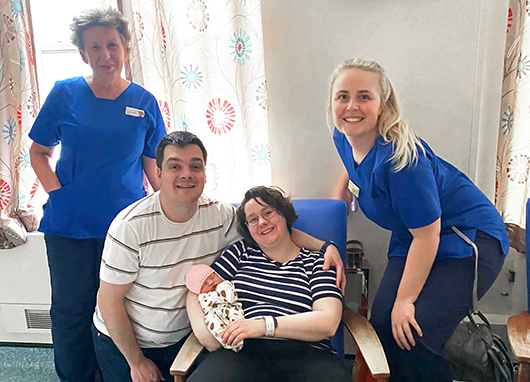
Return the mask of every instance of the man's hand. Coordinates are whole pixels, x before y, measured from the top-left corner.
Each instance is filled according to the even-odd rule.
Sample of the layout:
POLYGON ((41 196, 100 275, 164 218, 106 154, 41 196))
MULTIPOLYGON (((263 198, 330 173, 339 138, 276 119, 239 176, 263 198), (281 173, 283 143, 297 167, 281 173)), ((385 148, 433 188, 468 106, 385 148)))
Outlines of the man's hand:
POLYGON ((149 359, 144 356, 142 356, 138 362, 138 363, 131 367, 131 377, 133 382, 157 382, 165 380, 162 374, 156 365, 149 359))
POLYGON ((331 267, 335 267, 337 275, 336 280, 336 285, 342 292, 344 295, 346 284, 346 277, 343 263, 339 252, 337 248, 333 245, 328 245, 324 255, 324 260, 323 269, 327 270, 331 267))
POLYGON ((397 345, 403 350, 410 350, 411 346, 415 346, 415 342, 412 330, 413 327, 421 338, 423 335, 421 329, 415 318, 415 305, 411 302, 396 300, 391 315, 392 333, 397 345))

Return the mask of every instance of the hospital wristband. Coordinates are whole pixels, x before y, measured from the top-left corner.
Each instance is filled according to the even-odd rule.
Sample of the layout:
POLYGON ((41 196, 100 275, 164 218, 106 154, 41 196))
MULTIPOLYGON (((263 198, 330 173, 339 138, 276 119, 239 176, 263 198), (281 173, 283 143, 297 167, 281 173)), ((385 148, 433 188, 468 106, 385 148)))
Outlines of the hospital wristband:
POLYGON ((274 318, 271 316, 264 316, 263 319, 264 317, 266 328, 265 337, 274 337, 275 329, 276 327, 274 318))

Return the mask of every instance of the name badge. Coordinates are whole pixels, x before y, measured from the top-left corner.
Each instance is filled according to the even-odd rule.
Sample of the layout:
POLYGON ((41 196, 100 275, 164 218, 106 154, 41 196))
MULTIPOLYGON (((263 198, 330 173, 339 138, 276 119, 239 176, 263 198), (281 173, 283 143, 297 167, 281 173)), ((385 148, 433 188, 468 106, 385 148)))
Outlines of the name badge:
POLYGON ((358 197, 360 192, 360 188, 354 183, 350 180, 349 179, 348 187, 349 191, 357 198, 358 197))
POLYGON ((131 116, 135 117, 139 117, 143 118, 145 115, 145 111, 143 111, 143 110, 130 107, 126 107, 125 112, 125 114, 131 116))

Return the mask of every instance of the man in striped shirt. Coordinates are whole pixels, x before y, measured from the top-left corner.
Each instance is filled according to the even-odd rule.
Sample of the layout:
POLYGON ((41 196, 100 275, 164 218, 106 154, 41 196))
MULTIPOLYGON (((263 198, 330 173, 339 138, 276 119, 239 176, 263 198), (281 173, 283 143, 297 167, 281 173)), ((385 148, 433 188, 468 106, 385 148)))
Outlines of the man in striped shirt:
MULTIPOLYGON (((191 265, 197 263, 211 264, 224 248, 240 238, 236 229, 234 207, 229 204, 211 199, 202 194, 206 180, 205 171, 207 152, 199 138, 188 132, 173 132, 162 139, 156 150, 157 166, 157 175, 160 181, 160 191, 144 198, 122 210, 110 226, 105 243, 100 273, 101 280, 96 311, 94 315, 94 340, 98 362, 105 381, 157 382, 163 378, 170 381, 169 368, 174 358, 191 329, 185 308, 186 290, 184 276, 191 265)), ((321 248, 323 242, 298 231, 293 231, 293 240, 303 246, 313 249, 321 248)), ((326 255, 342 274, 342 264, 338 251, 331 249, 326 255)))

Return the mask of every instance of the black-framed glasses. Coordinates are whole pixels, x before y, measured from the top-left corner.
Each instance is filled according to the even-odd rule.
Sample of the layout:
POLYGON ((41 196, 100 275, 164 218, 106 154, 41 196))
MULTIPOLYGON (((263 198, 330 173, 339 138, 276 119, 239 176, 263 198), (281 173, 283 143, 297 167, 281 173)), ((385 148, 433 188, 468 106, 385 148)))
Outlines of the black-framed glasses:
POLYGON ((263 219, 267 220, 271 219, 276 213, 277 212, 275 209, 269 208, 265 208, 267 209, 262 210, 259 215, 250 215, 246 220, 246 224, 248 227, 252 227, 256 226, 259 222, 260 215, 263 219))

